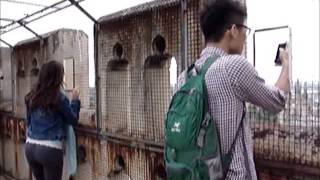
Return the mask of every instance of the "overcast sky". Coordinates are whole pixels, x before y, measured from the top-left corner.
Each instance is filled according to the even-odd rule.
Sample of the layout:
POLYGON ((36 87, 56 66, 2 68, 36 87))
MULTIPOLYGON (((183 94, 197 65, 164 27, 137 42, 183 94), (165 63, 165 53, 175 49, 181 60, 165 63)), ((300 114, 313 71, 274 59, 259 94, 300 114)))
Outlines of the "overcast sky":
MULTIPOLYGON (((305 81, 319 80, 319 0, 247 0, 248 12, 248 26, 253 29, 257 29, 278 26, 288 25, 292 28, 293 76, 293 80, 298 79, 305 81)), ((38 33, 41 34, 60 28, 66 28, 81 29, 89 35, 90 86, 94 86, 93 51, 93 23, 75 7, 72 7, 46 17, 38 21, 29 24, 29 27, 38 33)), ((289 39, 289 34, 287 30, 282 30, 256 34, 256 47, 257 51, 256 58, 257 69, 259 73, 269 83, 273 84, 277 78, 280 68, 273 65, 277 44, 289 39)), ((80 4, 91 14, 97 19, 102 16, 139 4, 146 2, 146 0, 118 0, 114 1, 90 0, 86 0, 80 4)), ((1 17, 10 18, 17 18, 40 8, 30 6, 13 4, 4 1, 0 1, 1 9, 0 13, 1 17)), ((34 36, 23 28, 20 28, 9 33, 2 35, 1 38, 12 44, 34 36)), ((248 39, 248 60, 253 63, 253 45, 252 32, 248 39)), ((51 4, 58 0, 24 0, 24 1, 41 4, 51 4)))

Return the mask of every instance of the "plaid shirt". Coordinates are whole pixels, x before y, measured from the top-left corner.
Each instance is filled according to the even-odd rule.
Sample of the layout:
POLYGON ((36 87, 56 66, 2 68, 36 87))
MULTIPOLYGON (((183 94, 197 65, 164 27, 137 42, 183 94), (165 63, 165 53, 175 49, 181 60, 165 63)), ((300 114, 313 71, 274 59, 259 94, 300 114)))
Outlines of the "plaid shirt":
MULTIPOLYGON (((237 55, 229 55, 221 49, 214 47, 207 47, 202 51, 201 56, 196 62, 196 67, 201 67, 207 58, 214 55, 218 55, 220 56, 208 70, 205 77, 206 84, 208 92, 209 104, 210 112, 217 125, 220 138, 222 155, 225 155, 229 150, 234 140, 236 140, 233 152, 232 161, 226 179, 239 180, 256 180, 257 178, 253 157, 252 136, 249 121, 245 118, 243 121, 243 125, 240 124, 243 112, 243 102, 249 102, 259 106, 270 111, 278 112, 285 108, 285 93, 275 87, 265 85, 264 80, 260 78, 252 65, 247 61, 245 57, 237 55), (237 130, 240 127, 238 136, 236 138, 237 130)), ((177 89, 184 83, 184 73, 178 77, 177 89)))

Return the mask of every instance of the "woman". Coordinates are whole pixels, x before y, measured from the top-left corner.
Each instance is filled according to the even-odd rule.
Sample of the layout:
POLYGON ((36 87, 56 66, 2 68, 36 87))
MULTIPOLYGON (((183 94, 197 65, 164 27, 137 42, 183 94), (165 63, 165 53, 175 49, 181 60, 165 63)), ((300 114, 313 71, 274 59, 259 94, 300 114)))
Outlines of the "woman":
POLYGON ((61 90, 63 82, 64 70, 61 63, 55 61, 51 61, 44 64, 41 68, 38 81, 30 92, 26 95, 25 99, 27 111, 27 137, 25 149, 25 154, 29 165, 35 178, 38 180, 57 180, 61 179, 63 166, 63 146, 62 148, 63 141, 66 137, 66 130, 68 125, 73 125, 77 124, 79 115, 80 107, 79 93, 75 90, 73 90, 70 103, 68 99, 61 90))

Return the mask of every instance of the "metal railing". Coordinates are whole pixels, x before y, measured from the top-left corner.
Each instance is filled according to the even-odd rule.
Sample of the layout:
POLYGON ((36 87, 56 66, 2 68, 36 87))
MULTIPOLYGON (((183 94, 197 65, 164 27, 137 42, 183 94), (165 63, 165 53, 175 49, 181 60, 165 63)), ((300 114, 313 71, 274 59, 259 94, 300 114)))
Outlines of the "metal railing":
POLYGON ((268 160, 281 162, 300 165, 305 165, 315 167, 320 167, 320 96, 320 86, 319 82, 306 82, 302 83, 298 81, 292 84, 291 91, 287 97, 286 109, 278 114, 273 114, 251 104, 247 106, 248 113, 247 115, 251 122, 251 126, 253 133, 254 147, 255 159, 268 160))

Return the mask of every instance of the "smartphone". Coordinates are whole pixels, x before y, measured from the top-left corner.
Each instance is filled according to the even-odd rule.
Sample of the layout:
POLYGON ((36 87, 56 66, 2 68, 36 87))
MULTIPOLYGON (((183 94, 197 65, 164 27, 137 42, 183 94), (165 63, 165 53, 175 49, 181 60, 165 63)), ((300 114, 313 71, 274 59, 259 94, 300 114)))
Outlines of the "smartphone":
POLYGON ((277 66, 281 66, 282 64, 280 58, 280 48, 286 49, 287 45, 286 43, 282 43, 278 45, 277 54, 276 53, 275 64, 277 66))

